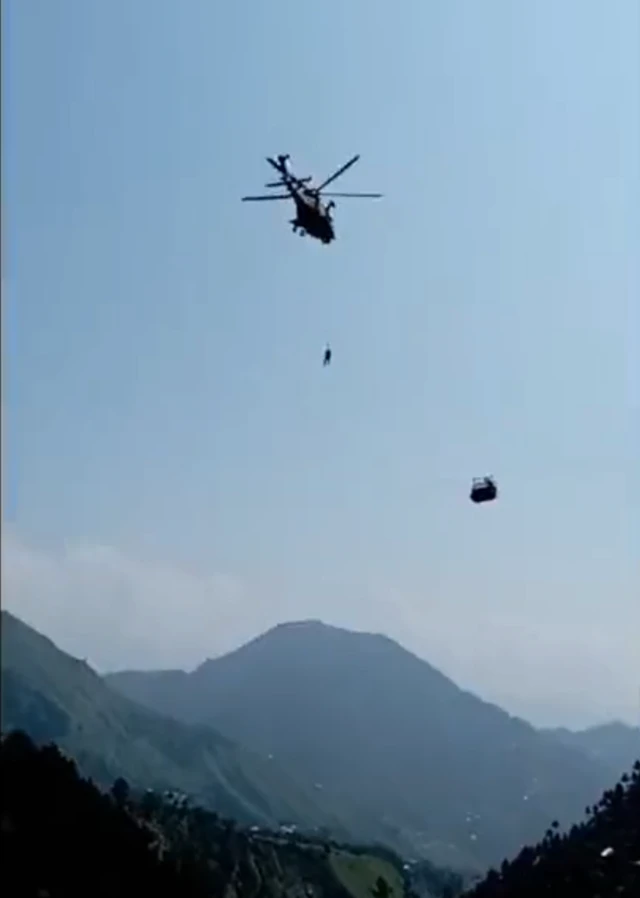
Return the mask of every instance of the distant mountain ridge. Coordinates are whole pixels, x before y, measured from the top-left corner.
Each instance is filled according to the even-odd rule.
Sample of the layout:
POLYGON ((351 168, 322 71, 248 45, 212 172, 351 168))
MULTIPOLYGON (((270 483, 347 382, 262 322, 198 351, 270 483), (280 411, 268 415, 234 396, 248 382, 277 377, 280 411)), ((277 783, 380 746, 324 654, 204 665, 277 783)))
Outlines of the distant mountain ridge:
POLYGON ((594 726, 580 731, 573 731, 566 728, 556 728, 544 730, 547 735, 569 746, 579 749, 595 760, 608 766, 615 775, 619 776, 631 769, 635 761, 640 760, 640 727, 636 727, 617 721, 594 726))
POLYGON ((610 770, 583 751, 542 734, 523 721, 461 689, 435 668, 384 636, 350 632, 314 621, 281 624, 227 655, 207 661, 191 672, 120 672, 106 677, 108 683, 141 703, 187 722, 209 723, 233 739, 275 758, 302 781, 321 789, 361 838, 379 838, 410 854, 429 857, 437 863, 485 866, 519 850, 522 844, 540 838, 553 819, 574 824, 610 781, 610 770))
POLYGON ((247 750, 207 726, 189 726, 156 713, 113 690, 87 664, 63 653, 49 640, 4 610, 1 617, 2 711, 2 732, 21 728, 39 743, 55 741, 75 758, 84 774, 107 786, 122 775, 135 786, 177 789, 200 799, 221 814, 246 822, 276 825, 282 821, 324 826, 345 836, 347 832, 336 817, 322 807, 323 796, 308 791, 274 763, 247 750))

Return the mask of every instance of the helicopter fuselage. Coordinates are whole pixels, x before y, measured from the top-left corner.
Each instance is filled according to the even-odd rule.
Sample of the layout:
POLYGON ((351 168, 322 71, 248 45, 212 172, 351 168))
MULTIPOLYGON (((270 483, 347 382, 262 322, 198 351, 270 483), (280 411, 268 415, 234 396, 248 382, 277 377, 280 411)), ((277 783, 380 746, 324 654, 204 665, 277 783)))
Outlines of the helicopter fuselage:
POLYGON ((322 202, 319 197, 311 192, 296 188, 292 185, 288 185, 291 195, 296 207, 296 216, 292 223, 294 230, 313 237, 326 244, 331 242, 336 238, 329 209, 322 202))

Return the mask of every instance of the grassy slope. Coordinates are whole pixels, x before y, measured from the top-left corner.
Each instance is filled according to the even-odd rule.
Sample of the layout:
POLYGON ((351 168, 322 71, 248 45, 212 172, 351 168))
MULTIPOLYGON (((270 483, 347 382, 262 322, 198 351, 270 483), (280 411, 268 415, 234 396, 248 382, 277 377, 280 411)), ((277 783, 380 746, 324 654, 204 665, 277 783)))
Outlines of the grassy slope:
POLYGON ((379 877, 383 878, 390 888, 391 898, 401 898, 404 892, 404 886, 400 872, 388 862, 375 856, 357 856, 344 851, 332 851, 329 862, 337 878, 354 898, 370 898, 379 877))
POLYGON ((282 892, 301 891, 305 884, 311 885, 315 893, 339 895, 344 891, 344 898, 372 898, 378 877, 383 877, 392 890, 388 898, 403 898, 405 890, 401 872, 389 863, 373 855, 363 854, 356 855, 342 849, 332 849, 327 857, 323 851, 308 847, 293 846, 285 841, 278 845, 255 844, 250 848, 251 862, 261 881, 282 892))
POLYGON ((105 784, 122 775, 137 785, 154 788, 173 788, 199 796, 222 813, 239 819, 268 823, 287 820, 305 824, 326 825, 341 833, 339 821, 319 807, 316 799, 267 759, 246 751, 207 727, 190 727, 146 710, 111 690, 89 666, 59 651, 53 643, 7 613, 2 612, 3 729, 20 726, 28 728, 35 716, 40 722, 39 738, 53 739, 77 759, 81 769, 105 784))

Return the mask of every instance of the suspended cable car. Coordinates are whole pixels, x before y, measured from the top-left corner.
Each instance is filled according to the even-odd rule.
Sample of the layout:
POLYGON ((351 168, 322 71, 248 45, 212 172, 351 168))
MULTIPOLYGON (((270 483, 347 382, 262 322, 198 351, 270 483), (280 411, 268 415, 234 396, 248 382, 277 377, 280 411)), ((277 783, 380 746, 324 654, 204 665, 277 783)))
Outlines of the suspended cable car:
POLYGON ((477 504, 492 501, 496 499, 498 494, 497 486, 492 477, 485 477, 481 478, 473 478, 470 496, 471 501, 477 504))

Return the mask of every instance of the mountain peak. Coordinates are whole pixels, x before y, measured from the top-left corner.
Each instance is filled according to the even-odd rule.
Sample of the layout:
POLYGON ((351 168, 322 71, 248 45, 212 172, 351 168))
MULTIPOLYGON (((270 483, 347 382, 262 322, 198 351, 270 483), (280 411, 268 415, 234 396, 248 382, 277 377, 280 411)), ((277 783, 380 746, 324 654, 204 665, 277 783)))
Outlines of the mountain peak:
POLYGON ((384 633, 375 631, 355 629, 328 623, 319 619, 304 619, 280 622, 254 639, 244 645, 248 645, 257 640, 272 638, 276 636, 294 640, 309 638, 327 641, 331 640, 352 646, 358 643, 376 644, 391 647, 404 655, 411 656, 430 667, 428 663, 403 646, 396 640, 384 633))
POLYGON ((454 845, 465 855, 491 863, 530 840, 554 819, 571 822, 610 780, 597 762, 536 732, 533 727, 462 689, 437 670, 387 636, 346 630, 315 619, 283 622, 227 655, 206 662, 185 678, 159 685, 142 674, 116 684, 130 696, 187 721, 211 724, 241 744, 248 745, 292 771, 339 807, 362 838, 386 841, 409 855, 436 855, 443 845, 454 845))
POLYGON ((386 666, 400 676, 407 676, 418 667, 422 674, 430 673, 432 681, 458 692, 458 687, 442 673, 386 635, 348 629, 329 624, 317 619, 306 619, 279 623, 226 655, 208 659, 193 672, 197 677, 214 666, 234 664, 263 667, 268 671, 280 670, 294 676, 304 676, 304 670, 323 671, 333 681, 337 670, 342 672, 348 678, 363 668, 370 668, 372 680, 376 678, 375 670, 381 670, 386 666))
POLYGON ((311 618, 279 622, 261 635, 266 636, 272 633, 289 633, 297 635, 303 633, 321 633, 325 635, 354 636, 382 636, 382 638, 388 639, 388 637, 366 631, 356 630, 328 623, 318 618, 311 618))
POLYGON ((280 622, 270 629, 273 630, 291 630, 314 629, 341 629, 328 624, 327 624, 318 618, 310 618, 308 619, 302 619, 280 622))

